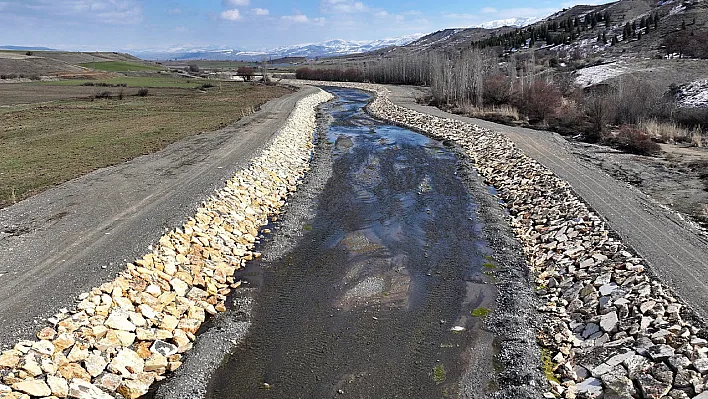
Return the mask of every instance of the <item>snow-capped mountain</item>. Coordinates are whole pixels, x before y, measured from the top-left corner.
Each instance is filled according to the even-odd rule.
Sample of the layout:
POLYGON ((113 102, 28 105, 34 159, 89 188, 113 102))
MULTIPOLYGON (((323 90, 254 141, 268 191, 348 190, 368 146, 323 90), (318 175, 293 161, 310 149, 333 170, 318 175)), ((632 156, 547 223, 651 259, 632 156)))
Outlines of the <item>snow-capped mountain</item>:
POLYGON ((258 51, 251 51, 243 49, 232 49, 224 47, 210 47, 200 48, 178 47, 161 50, 147 50, 131 51, 130 53, 140 58, 154 60, 164 60, 168 59, 183 60, 197 59, 259 61, 263 58, 302 57, 310 58, 335 56, 359 53, 372 51, 391 46, 402 46, 412 42, 424 35, 422 33, 395 38, 391 38, 369 41, 356 41, 332 40, 320 43, 310 43, 258 51))
POLYGON ((487 22, 480 24, 474 27, 490 29, 494 29, 504 27, 506 26, 511 27, 524 27, 531 24, 543 19, 538 17, 522 17, 520 18, 513 18, 497 20, 487 22))

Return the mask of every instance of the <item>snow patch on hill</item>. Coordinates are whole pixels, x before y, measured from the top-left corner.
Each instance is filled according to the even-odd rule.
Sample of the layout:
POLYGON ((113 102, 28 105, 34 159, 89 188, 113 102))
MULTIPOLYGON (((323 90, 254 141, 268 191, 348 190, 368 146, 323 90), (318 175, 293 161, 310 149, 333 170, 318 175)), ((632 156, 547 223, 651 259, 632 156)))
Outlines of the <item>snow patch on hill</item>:
POLYGON ((695 81, 681 87, 679 92, 677 95, 677 99, 680 105, 684 107, 699 108, 708 107, 708 79, 704 80, 695 81))

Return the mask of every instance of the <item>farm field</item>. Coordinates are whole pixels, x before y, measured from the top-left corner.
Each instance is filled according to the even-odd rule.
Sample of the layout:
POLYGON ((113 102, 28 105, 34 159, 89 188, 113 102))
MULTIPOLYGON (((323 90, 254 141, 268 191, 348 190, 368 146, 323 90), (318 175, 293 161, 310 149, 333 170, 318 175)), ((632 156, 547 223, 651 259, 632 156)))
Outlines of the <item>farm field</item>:
POLYGON ((164 70, 164 68, 157 66, 128 62, 114 61, 104 61, 100 62, 81 63, 79 66, 107 72, 123 72, 146 71, 157 71, 164 70))
POLYGON ((18 95, 15 102, 23 105, 7 106, 9 96, 3 96, 4 107, 0 109, 0 118, 4 121, 0 126, 0 150, 4 155, 0 161, 0 206, 6 206, 52 186, 72 179, 97 169, 129 160, 139 155, 151 153, 188 136, 225 127, 270 99, 290 92, 286 88, 234 83, 224 83, 222 87, 198 91, 193 89, 198 83, 178 85, 168 79, 123 78, 131 82, 130 86, 161 87, 155 90, 151 89, 146 97, 136 96, 138 89, 130 87, 123 89, 123 100, 118 99, 120 88, 72 86, 63 93, 55 89, 62 86, 34 84, 9 85, 18 95), (47 88, 57 97, 82 97, 47 103, 32 104, 32 93, 47 88), (109 91, 110 99, 90 99, 97 92, 109 91))

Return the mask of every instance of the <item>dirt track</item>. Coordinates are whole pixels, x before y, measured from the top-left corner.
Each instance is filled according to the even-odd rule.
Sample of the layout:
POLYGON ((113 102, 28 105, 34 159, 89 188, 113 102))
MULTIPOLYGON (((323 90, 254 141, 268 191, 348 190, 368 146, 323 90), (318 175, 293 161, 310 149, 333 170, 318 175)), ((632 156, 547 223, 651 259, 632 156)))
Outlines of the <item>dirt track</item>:
POLYGON ((423 94, 419 88, 391 86, 391 100, 396 104, 433 115, 461 120, 504 133, 528 155, 537 160, 569 183, 583 200, 596 210, 621 237, 649 262, 652 272, 668 285, 705 320, 708 316, 708 238, 704 233, 685 222, 679 215, 662 207, 658 203, 628 184, 616 180, 591 163, 572 154, 569 144, 558 134, 508 126, 447 113, 436 108, 415 103, 415 98, 423 94))
POLYGON ((5 326, 0 332, 0 347, 14 344, 18 339, 30 337, 35 331, 35 319, 50 316, 63 306, 69 307, 77 295, 103 283, 123 269, 125 263, 146 252, 149 245, 157 240, 165 231, 181 224, 209 194, 242 167, 265 145, 284 122, 299 99, 316 90, 310 88, 269 102, 257 113, 219 131, 195 136, 172 145, 162 151, 113 167, 103 169, 49 190, 11 207, 0 210, 0 323, 5 326))

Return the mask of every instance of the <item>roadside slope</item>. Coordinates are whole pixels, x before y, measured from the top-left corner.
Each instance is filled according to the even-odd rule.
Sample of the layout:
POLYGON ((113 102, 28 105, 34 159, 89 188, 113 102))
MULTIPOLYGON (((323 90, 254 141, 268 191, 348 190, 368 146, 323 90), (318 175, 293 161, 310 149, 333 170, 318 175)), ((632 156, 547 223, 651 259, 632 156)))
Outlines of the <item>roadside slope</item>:
POLYGON ((258 112, 225 129, 192 137, 174 144, 157 153, 137 158, 129 162, 100 170, 58 186, 10 207, 0 210, 0 323, 5 326, 0 332, 0 346, 14 344, 18 339, 27 338, 35 332, 35 320, 52 314, 62 307, 72 305, 76 295, 108 280, 124 269, 125 262, 140 256, 169 229, 181 225, 188 216, 193 214, 197 206, 237 170, 245 166, 273 136, 286 120, 298 100, 317 91, 312 88, 305 88, 296 93, 270 101, 258 112))
POLYGON ((528 155, 547 167, 557 175, 571 184, 577 194, 608 222, 609 226, 620 235, 623 241, 631 246, 649 263, 652 271, 684 300, 693 307, 702 318, 708 318, 708 237, 685 221, 677 214, 663 207, 629 184, 616 180, 594 165, 573 155, 567 142, 557 134, 524 128, 512 127, 444 112, 434 107, 417 104, 415 98, 423 94, 420 88, 410 87, 387 86, 391 91, 391 99, 395 104, 429 114, 464 121, 503 133, 528 155))

